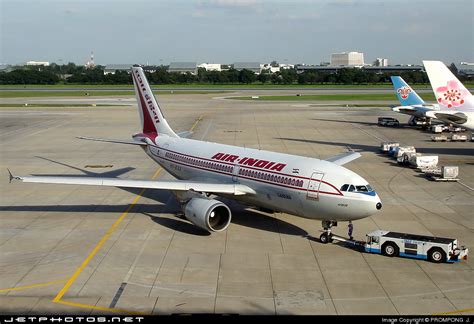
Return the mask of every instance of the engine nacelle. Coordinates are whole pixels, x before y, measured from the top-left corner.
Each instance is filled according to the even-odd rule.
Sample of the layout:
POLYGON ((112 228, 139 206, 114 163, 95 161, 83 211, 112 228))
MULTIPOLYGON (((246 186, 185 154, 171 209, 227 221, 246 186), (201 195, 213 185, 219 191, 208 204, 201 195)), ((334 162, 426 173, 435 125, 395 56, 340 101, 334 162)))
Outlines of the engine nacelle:
POLYGON ((231 211, 226 205, 219 201, 213 199, 197 198, 193 198, 186 204, 184 212, 186 218, 195 225, 210 232, 217 232, 224 231, 230 223, 231 219, 231 211))

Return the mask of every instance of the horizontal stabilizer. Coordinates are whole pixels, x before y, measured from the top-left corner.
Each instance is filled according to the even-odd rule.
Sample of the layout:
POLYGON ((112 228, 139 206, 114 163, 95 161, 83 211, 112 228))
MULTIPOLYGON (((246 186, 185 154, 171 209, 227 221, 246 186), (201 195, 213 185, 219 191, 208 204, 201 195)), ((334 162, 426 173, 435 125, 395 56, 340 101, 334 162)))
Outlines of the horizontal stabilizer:
POLYGON ((336 155, 327 159, 326 160, 326 161, 334 163, 338 165, 343 165, 352 161, 362 156, 361 155, 361 154, 357 152, 346 152, 348 153, 344 153, 336 155))
POLYGON ((148 143, 144 142, 129 140, 121 140, 109 139, 97 138, 83 137, 81 136, 76 138, 80 139, 94 141, 107 142, 120 144, 139 145, 143 146, 147 146, 147 144, 148 143))
POLYGON ((14 176, 10 174, 10 180, 20 180, 24 182, 37 183, 60 184, 90 185, 101 186, 136 188, 153 189, 162 189, 176 191, 192 191, 209 193, 237 195, 256 194, 254 190, 244 185, 239 184, 213 183, 197 182, 176 180, 172 181, 137 180, 113 178, 79 177, 39 176, 14 176))
POLYGON ((188 131, 184 131, 182 132, 178 132, 177 135, 181 138, 186 138, 190 137, 193 133, 194 132, 188 131))
POLYGON ((414 116, 419 117, 428 117, 424 114, 431 111, 436 110, 438 109, 434 106, 395 106, 397 107, 392 107, 392 111, 393 111, 414 116))
POLYGON ((468 119, 468 117, 464 114, 460 112, 450 111, 442 112, 444 111, 431 111, 433 112, 428 112, 427 111, 426 116, 434 118, 436 118, 442 121, 460 124, 466 123, 468 119))

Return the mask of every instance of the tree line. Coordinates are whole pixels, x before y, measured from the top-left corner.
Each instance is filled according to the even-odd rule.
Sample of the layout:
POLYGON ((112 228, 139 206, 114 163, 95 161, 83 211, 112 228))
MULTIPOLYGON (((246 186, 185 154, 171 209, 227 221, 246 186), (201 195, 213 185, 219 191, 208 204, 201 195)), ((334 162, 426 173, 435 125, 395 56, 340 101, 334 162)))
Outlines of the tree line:
MULTIPOLYGON (((207 71, 203 68, 198 68, 197 74, 187 73, 169 72, 166 66, 155 67, 153 72, 145 72, 150 83, 155 84, 251 84, 255 83, 266 84, 281 84, 285 85, 296 84, 304 85, 341 84, 367 84, 390 83, 390 76, 395 73, 377 73, 363 69, 349 68, 338 69, 336 73, 321 71, 306 71, 302 73, 297 73, 296 69, 284 69, 275 73, 271 73, 267 70, 263 70, 260 74, 244 69, 239 71, 232 68, 221 71, 207 71)), ((0 73, 0 84, 57 84, 61 82, 68 84, 132 84, 131 75, 126 71, 118 71, 108 74, 104 74, 104 66, 96 66, 92 68, 87 68, 70 63, 63 65, 53 63, 49 66, 27 66, 15 69, 13 71, 0 73)), ((398 74, 409 84, 416 84, 429 83, 426 73, 421 71, 407 71, 398 74)), ((454 64, 450 64, 450 68, 457 76, 457 70, 454 64)), ((467 80, 460 77, 461 81, 467 80)))

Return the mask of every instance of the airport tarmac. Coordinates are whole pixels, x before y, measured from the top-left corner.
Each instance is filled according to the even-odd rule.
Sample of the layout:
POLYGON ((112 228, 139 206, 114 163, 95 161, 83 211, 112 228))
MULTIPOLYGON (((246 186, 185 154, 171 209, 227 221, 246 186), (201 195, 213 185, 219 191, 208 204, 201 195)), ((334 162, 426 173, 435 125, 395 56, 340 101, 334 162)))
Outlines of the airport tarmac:
MULTIPOLYGON (((340 244, 322 245, 318 240, 322 223, 281 213, 267 214, 231 202, 232 222, 225 233, 209 234, 176 216, 179 206, 170 192, 66 185, 55 185, 8 182, 7 166, 16 174, 59 174, 115 176, 138 179, 170 179, 169 175, 150 159, 138 147, 78 140, 75 136, 84 136, 126 139, 139 130, 139 119, 135 106, 76 108, 1 108, 0 113, 0 167, 2 175, 0 188, 0 314, 111 314, 115 313, 162 314, 193 313, 268 314, 392 314, 474 314, 474 278, 472 258, 456 264, 435 264, 425 261, 360 253, 340 244)), ((216 94, 162 96, 159 101, 169 123, 177 131, 192 130, 195 139, 321 158, 326 158, 342 152, 349 146, 363 155, 346 166, 369 181, 381 197, 384 206, 379 214, 354 223, 354 238, 364 241, 366 233, 379 229, 456 238, 466 247, 474 248, 474 143, 435 143, 430 141, 431 134, 407 127, 387 128, 377 126, 377 116, 393 116, 406 124, 408 117, 393 113, 387 108, 349 108, 321 102, 258 102, 214 99, 216 94), (413 169, 400 167, 391 159, 378 153, 380 142, 388 140, 414 145, 421 153, 439 154, 440 165, 459 165, 460 183, 439 183, 429 181, 413 169)), ((348 223, 340 223, 333 232, 346 237, 348 223)), ((7 99, 2 102, 19 103, 22 99, 7 99)))

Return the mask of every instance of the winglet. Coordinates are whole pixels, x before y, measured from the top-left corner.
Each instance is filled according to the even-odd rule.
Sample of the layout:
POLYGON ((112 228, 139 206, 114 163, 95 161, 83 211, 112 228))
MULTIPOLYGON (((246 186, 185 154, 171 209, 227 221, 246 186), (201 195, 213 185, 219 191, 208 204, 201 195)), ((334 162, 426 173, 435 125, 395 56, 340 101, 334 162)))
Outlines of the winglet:
POLYGON ((349 152, 343 153, 326 159, 326 161, 334 163, 338 165, 343 165, 352 161, 360 157, 361 157, 361 153, 355 152, 351 149, 349 147, 349 152))

